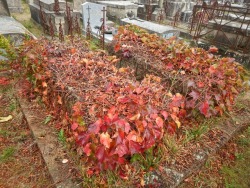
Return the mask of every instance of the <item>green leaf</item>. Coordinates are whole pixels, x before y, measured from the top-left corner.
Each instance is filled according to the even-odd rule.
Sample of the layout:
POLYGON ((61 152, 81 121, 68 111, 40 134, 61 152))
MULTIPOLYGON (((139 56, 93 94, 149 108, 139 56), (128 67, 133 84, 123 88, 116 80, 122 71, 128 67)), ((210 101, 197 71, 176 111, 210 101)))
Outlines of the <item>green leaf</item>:
POLYGON ((131 158, 130 162, 132 162, 132 163, 137 161, 141 161, 141 155, 139 154, 134 154, 131 158))
POLYGON ((66 138, 64 132, 64 131, 65 130, 61 129, 58 134, 58 139, 64 146, 66 142, 66 138))
POLYGON ((47 124, 51 121, 52 117, 53 116, 50 115, 46 116, 46 117, 44 121, 44 124, 47 124))

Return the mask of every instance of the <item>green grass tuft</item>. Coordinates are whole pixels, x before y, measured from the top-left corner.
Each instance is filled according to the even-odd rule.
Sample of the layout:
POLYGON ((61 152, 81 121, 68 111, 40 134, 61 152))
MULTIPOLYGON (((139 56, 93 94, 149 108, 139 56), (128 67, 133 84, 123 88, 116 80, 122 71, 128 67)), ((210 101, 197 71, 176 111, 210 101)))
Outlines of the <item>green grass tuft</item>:
POLYGON ((5 162, 11 159, 13 156, 15 152, 15 148, 13 147, 8 147, 4 149, 0 156, 0 163, 5 162))

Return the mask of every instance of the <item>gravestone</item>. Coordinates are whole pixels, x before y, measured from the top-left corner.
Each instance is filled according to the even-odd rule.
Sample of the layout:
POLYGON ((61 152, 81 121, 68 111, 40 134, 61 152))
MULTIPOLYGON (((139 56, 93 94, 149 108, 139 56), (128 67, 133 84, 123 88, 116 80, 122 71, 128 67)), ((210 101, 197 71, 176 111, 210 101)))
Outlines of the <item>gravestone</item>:
MULTIPOLYGON (((102 24, 103 14, 103 10, 104 6, 106 10, 106 6, 104 5, 88 2, 85 2, 87 3, 82 4, 82 9, 83 23, 83 27, 86 31, 87 26, 88 18, 90 18, 89 21, 90 21, 90 25, 92 32, 98 33, 96 27, 100 27, 102 24), (89 12, 88 10, 89 7, 89 12)), ((106 12, 105 14, 105 21, 106 19, 106 12)))
MULTIPOLYGON (((83 27, 83 31, 85 35, 86 33, 88 22, 87 24, 88 20, 89 19, 92 35, 94 35, 96 37, 98 37, 100 33, 100 28, 102 24, 103 14, 103 8, 107 9, 106 5, 97 4, 95 3, 87 2, 83 4, 82 5, 82 9, 83 27)), ((107 41, 111 41, 113 38, 112 34, 105 34, 105 40, 107 41)), ((105 23, 107 23, 106 18, 106 11, 104 14, 105 23)))

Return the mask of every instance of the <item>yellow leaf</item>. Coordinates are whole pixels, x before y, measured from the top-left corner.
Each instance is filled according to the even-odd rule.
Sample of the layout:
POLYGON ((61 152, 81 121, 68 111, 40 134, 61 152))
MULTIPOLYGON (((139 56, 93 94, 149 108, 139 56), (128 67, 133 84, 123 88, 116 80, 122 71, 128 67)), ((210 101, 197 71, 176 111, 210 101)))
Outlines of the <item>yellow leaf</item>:
POLYGON ((140 183, 143 188, 145 186, 145 182, 143 178, 141 178, 141 182, 140 183))
POLYGON ((119 72, 122 73, 127 72, 127 68, 119 68, 119 72))
POLYGON ((13 118, 12 115, 10 115, 6 117, 0 117, 0 124, 2 122, 6 122, 12 119, 13 118))
POLYGON ((141 40, 144 44, 147 40, 147 38, 146 37, 142 37, 141 40))
POLYGON ((181 124, 179 120, 176 120, 175 123, 176 123, 178 128, 180 128, 181 124))
POLYGON ((136 120, 138 120, 140 117, 140 113, 139 113, 135 115, 130 118, 131 121, 136 120))

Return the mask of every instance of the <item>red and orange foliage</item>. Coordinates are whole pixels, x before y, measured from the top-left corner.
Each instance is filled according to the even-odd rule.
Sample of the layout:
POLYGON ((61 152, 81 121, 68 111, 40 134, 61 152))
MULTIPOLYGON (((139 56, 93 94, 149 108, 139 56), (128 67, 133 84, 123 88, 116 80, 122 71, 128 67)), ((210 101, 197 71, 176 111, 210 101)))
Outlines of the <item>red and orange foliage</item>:
POLYGON ((217 48, 213 46, 207 51, 201 48, 195 48, 188 45, 182 40, 176 40, 175 36, 167 40, 163 39, 154 34, 150 34, 143 30, 133 25, 128 25, 120 28, 113 42, 114 50, 117 55, 123 58, 135 58, 135 60, 153 68, 154 70, 154 74, 160 77, 164 80, 166 87, 169 87, 170 92, 178 90, 183 95, 185 95, 186 110, 198 110, 206 117, 219 114, 222 115, 224 111, 231 110, 231 107, 237 94, 241 92, 245 81, 247 81, 247 77, 244 76, 246 72, 240 64, 235 62, 233 58, 222 58, 211 53, 217 52, 217 48))
POLYGON ((119 169, 121 177, 124 177, 125 167, 132 155, 137 153, 141 153, 161 142, 164 134, 176 132, 190 114, 190 109, 196 109, 206 117, 222 113, 226 110, 230 110, 236 95, 240 92, 243 86, 243 80, 241 76, 244 72, 242 67, 229 58, 219 58, 199 48, 190 48, 182 42, 173 39, 167 40, 161 39, 155 35, 151 35, 136 28, 127 26, 120 29, 116 39, 115 51, 122 51, 124 56, 129 57, 140 52, 132 49, 142 46, 143 53, 138 54, 142 59, 150 54, 153 60, 144 59, 154 67, 171 76, 181 77, 187 88, 186 93, 175 93, 176 89, 174 84, 169 86, 164 83, 164 79, 154 75, 146 75, 142 81, 136 81, 133 70, 127 67, 115 68, 119 59, 115 56, 110 56, 104 51, 90 51, 87 42, 80 39, 61 43, 43 39, 35 41, 28 41, 23 47, 20 53, 25 73, 33 86, 31 93, 42 97, 43 101, 61 122, 63 128, 67 131, 69 136, 75 140, 79 154, 84 156, 89 167, 89 174, 98 173, 102 170, 109 169, 119 169))

